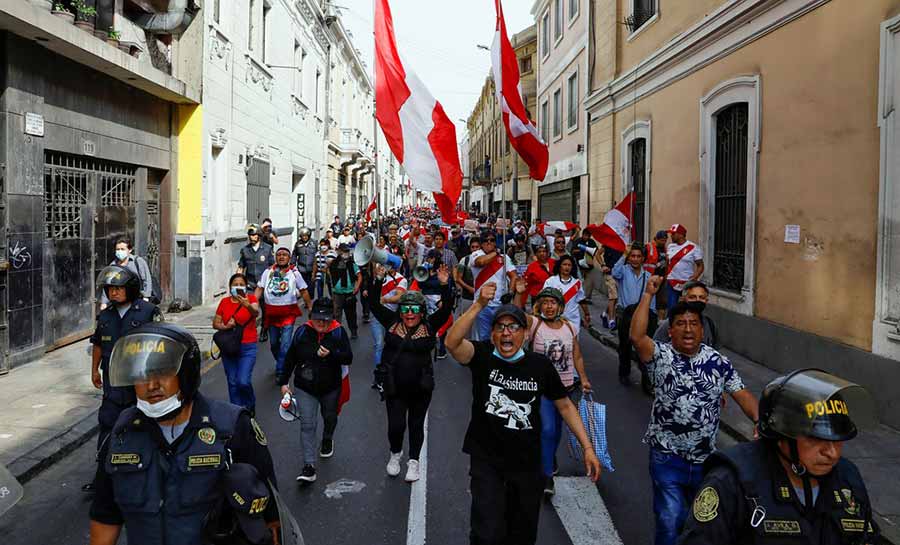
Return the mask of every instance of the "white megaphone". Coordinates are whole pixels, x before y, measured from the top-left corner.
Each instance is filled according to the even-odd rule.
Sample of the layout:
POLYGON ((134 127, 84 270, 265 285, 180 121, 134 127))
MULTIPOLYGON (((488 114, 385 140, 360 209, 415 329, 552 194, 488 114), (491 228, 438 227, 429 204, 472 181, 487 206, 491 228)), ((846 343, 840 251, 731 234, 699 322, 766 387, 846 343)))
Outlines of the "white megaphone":
POLYGON ((430 269, 431 267, 429 263, 425 263, 416 267, 413 272, 413 276, 415 280, 419 282, 423 282, 427 281, 430 275, 430 269))
POLYGON ((286 393, 280 403, 278 409, 279 415, 284 421, 291 422, 297 420, 299 417, 299 411, 296 400, 290 393, 286 393))
POLYGON ((583 244, 577 244, 578 248, 587 253, 593 257, 596 253, 598 249, 599 248, 591 247, 587 246, 583 244))
POLYGON ((373 262, 387 266, 393 269, 399 269, 402 264, 401 258, 375 246, 376 242, 373 234, 368 234, 357 242, 353 251, 353 255, 356 265, 361 267, 373 262))

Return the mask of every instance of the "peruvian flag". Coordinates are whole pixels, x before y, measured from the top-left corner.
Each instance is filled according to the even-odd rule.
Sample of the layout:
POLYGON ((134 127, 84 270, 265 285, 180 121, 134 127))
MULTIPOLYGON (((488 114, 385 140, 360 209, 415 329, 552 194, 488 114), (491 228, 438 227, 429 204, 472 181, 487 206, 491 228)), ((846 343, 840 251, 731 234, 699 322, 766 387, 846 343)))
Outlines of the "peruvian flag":
POLYGON ((341 384, 341 391, 339 395, 337 410, 338 414, 340 414, 342 408, 350 399, 351 391, 349 373, 349 366, 343 365, 341 368, 342 379, 341 384))
POLYGON ((377 199, 377 192, 376 194, 372 201, 365 211, 365 217, 367 222, 371 221, 371 216, 372 212, 376 209, 377 203, 376 205, 377 199))
POLYGON ((542 141, 538 130, 529 118, 523 101, 517 57, 508 38, 502 7, 500 0, 494 0, 497 16, 495 37, 492 46, 492 69, 494 81, 496 85, 496 96, 501 109, 503 122, 511 145, 528 165, 530 178, 537 180, 544 180, 548 168, 549 154, 547 145, 542 141))
POLYGON ((455 211, 462 187, 462 175, 454 126, 439 103, 412 71, 405 68, 397 49, 390 8, 387 0, 375 0, 375 50, 376 116, 391 150, 408 173, 410 180, 416 180, 415 186, 418 190, 431 191, 445 221, 450 224, 455 218, 455 211))
POLYGON ((631 241, 632 215, 634 192, 630 192, 620 203, 606 213, 603 224, 599 225, 593 224, 588 226, 592 236, 596 241, 606 247, 623 252, 631 241))
POLYGON ((549 221, 537 224, 536 229, 538 233, 544 236, 553 235, 558 228, 564 232, 580 227, 577 225, 579 224, 567 221, 549 221))

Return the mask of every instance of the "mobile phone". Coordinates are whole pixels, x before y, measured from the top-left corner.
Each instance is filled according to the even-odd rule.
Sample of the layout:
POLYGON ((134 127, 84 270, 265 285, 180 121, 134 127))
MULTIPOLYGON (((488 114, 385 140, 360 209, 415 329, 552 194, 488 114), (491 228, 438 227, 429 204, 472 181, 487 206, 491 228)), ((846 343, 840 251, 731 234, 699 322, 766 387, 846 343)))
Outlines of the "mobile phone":
POLYGON ((247 292, 246 287, 241 286, 237 286, 236 289, 237 293, 242 296, 245 296, 247 292))
POLYGON ((654 271, 654 275, 663 277, 666 276, 667 272, 667 267, 664 265, 658 265, 654 271))

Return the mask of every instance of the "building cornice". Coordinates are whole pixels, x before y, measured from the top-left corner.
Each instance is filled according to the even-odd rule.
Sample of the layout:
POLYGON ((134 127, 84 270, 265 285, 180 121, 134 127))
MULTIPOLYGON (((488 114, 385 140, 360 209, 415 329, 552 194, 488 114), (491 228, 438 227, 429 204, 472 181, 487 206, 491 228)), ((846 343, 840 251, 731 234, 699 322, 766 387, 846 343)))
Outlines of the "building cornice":
POLYGON ((607 117, 688 76, 825 4, 830 0, 730 0, 652 53, 636 65, 587 97, 585 101, 585 108, 592 122, 607 117))

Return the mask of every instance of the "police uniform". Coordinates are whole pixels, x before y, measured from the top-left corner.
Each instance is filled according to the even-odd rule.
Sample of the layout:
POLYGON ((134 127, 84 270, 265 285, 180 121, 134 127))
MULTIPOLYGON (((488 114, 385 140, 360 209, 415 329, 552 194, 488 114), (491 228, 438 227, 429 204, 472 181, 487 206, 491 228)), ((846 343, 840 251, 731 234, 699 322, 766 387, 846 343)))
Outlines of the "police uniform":
POLYGON ((248 244, 241 248, 238 266, 244 270, 244 274, 249 288, 255 288, 263 272, 274 264, 274 256, 272 246, 264 242, 260 242, 258 248, 254 249, 252 244, 248 244))
MULTIPOLYGON (((265 435, 246 409, 221 401, 208 399, 198 392, 194 395, 191 416, 180 436, 170 444, 164 434, 168 431, 134 407, 125 410, 120 416, 112 432, 109 451, 104 461, 105 469, 97 483, 97 490, 90 512, 90 519, 108 525, 125 525, 129 545, 196 545, 203 542, 204 523, 207 515, 222 497, 220 482, 229 464, 248 463, 254 466, 261 477, 276 485, 274 470, 265 435)), ((273 501, 266 508, 264 520, 275 521, 279 518, 273 501)))
POLYGON ((109 360, 115 343, 128 332, 146 323, 161 320, 161 314, 157 306, 138 298, 130 306, 124 315, 120 316, 116 305, 112 304, 102 311, 98 317, 96 330, 90 339, 91 343, 101 348, 101 365, 103 384, 103 397, 98 416, 100 427, 100 438, 101 443, 115 424, 120 413, 126 408, 135 404, 135 395, 132 387, 114 387, 109 384, 109 360))
POLYGON ((299 240, 295 244, 292 254, 292 261, 297 267, 308 286, 314 286, 312 275, 312 271, 316 254, 318 250, 318 245, 312 239, 308 239, 305 243, 299 240))

